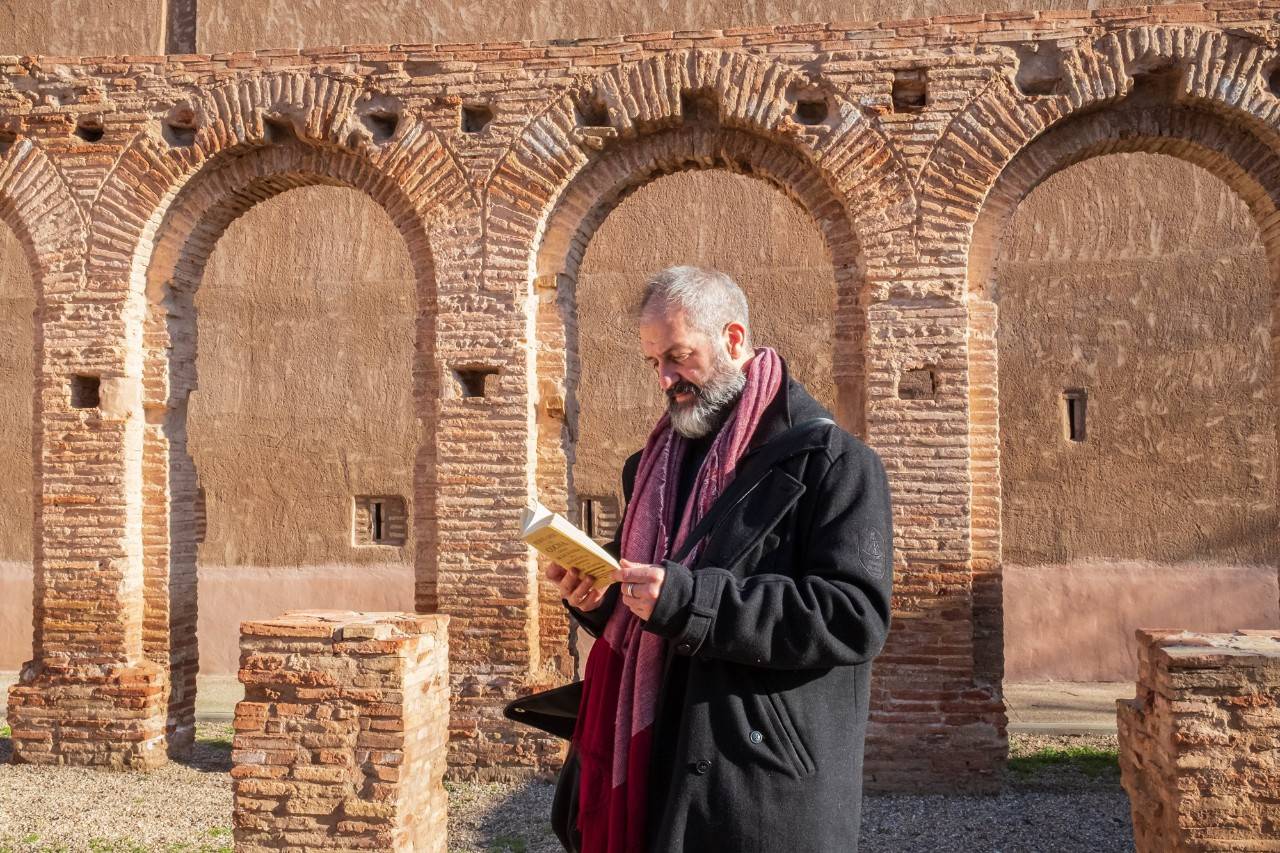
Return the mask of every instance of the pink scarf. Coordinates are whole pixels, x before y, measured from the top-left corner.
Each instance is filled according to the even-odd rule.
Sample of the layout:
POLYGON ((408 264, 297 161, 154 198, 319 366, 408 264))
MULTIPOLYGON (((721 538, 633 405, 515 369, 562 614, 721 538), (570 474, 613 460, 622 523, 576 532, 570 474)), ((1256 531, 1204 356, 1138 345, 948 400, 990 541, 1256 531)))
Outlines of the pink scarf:
MULTIPOLYGON (((643 853, 647 810, 647 777, 653 728, 666 651, 664 638, 643 630, 643 623, 619 599, 601 636, 592 647, 585 670, 582 701, 573 738, 581 766, 578 824, 584 853, 643 853)), ((646 442, 623 525, 621 556, 635 562, 657 564, 676 551, 734 477, 735 466, 748 446, 763 413, 781 388, 782 364, 774 349, 759 347, 746 367, 746 383, 740 400, 709 448, 680 518, 676 518, 677 483, 688 443, 671 428, 669 414, 663 414, 646 442)), ((685 560, 692 565, 701 549, 700 541, 685 560)))

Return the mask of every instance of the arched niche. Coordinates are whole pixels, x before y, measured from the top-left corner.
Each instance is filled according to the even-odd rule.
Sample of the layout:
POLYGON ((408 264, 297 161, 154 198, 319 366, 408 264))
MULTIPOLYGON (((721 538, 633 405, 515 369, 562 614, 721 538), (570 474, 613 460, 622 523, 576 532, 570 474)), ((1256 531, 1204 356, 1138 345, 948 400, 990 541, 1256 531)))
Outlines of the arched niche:
POLYGON ((187 423, 188 447, 197 473, 201 536, 198 548, 200 673, 234 679, 239 657, 239 623, 300 608, 413 611, 413 542, 405 515, 411 504, 417 432, 412 390, 416 300, 413 267, 403 238, 384 210, 370 196, 349 187, 309 186, 288 190, 260 202, 230 223, 214 244, 194 298, 198 388, 190 398, 187 423))
POLYGON ((34 384, 37 371, 35 348, 35 287, 28 260, 18 236, 6 225, 0 222, 0 398, 9 402, 0 409, 0 470, 7 472, 0 486, 0 672, 15 671, 32 658, 33 644, 33 445, 33 412, 34 384))
POLYGON ((1006 668, 1008 681, 1128 681, 1136 665, 1133 629, 1161 624, 1208 631, 1277 624, 1276 425, 1271 346, 1272 283, 1260 230, 1247 205, 1229 185, 1197 165, 1170 156, 1136 153, 1099 156, 1055 172, 1020 202, 996 250, 990 293, 998 308, 999 401, 1006 668), (1046 620, 1060 626, 1050 636, 1042 630, 1046 620))

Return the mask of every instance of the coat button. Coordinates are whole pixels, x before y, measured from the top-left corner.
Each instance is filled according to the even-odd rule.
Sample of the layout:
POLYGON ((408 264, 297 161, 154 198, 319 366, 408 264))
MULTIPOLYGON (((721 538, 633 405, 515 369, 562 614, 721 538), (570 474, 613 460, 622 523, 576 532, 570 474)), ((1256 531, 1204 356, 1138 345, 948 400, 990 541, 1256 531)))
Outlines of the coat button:
POLYGON ((750 731, 749 737, 750 741, 754 744, 760 744, 763 740, 763 736, 761 732, 757 730, 750 731))
POLYGON ((707 773, 711 765, 711 761, 703 759, 696 762, 693 766, 693 772, 698 775, 703 775, 707 773))
POLYGON ((691 650, 691 646, 687 643, 681 643, 676 646, 676 651, 683 654, 688 654, 691 650))

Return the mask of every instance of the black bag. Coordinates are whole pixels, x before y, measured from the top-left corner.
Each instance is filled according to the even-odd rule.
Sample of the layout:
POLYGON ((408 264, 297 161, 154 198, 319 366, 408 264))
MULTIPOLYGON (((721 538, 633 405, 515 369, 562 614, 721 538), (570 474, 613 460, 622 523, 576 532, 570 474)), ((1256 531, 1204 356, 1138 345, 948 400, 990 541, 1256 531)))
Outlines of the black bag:
MULTIPOLYGON (((504 716, 511 720, 526 724, 571 741, 582 696, 583 682, 576 681, 556 688, 513 700, 504 707, 504 716)), ((552 828, 567 852, 576 853, 580 850, 581 838, 576 826, 578 808, 580 767, 572 742, 558 778, 551 811, 552 828)), ((678 562, 692 550, 694 544, 708 533, 733 504, 723 501, 718 501, 688 536, 679 554, 672 557, 678 562)), ((827 418, 814 418, 792 426, 769 441, 767 446, 782 447, 785 441, 812 428, 835 423, 827 418)))
MULTIPOLYGON (((574 730, 583 690, 583 682, 576 681, 556 688, 514 700, 505 706, 503 713, 509 719, 532 726, 569 741, 574 730)), ((579 766, 576 752, 572 742, 557 780, 550 817, 553 830, 565 849, 571 853, 578 853, 582 841, 576 826, 579 792, 579 766)))

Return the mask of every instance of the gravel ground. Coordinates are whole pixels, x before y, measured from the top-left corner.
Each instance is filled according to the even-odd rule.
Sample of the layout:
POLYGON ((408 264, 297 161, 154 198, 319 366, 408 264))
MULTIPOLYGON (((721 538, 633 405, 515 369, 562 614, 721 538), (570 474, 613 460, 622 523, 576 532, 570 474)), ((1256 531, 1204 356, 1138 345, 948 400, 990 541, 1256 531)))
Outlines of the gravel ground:
MULTIPOLYGON (((51 768, 0 763, 0 851, 92 851, 96 853, 142 853, 152 851, 203 853, 231 851, 230 726, 200 724, 197 728, 198 742, 190 763, 173 763, 150 773, 127 773, 78 768, 51 768)), ((0 762, 8 762, 11 750, 9 739, 0 739, 0 762)))
MULTIPOLYGON (((52 769, 0 764, 0 851, 92 851, 96 853, 220 853, 231 850, 228 726, 201 724, 195 760, 143 775, 65 768, 52 769)), ((1128 804, 1115 770, 1085 772, 1074 766, 1041 766, 1033 761, 1029 769, 1010 773, 1003 793, 991 796, 870 794, 865 799, 860 850, 866 853, 933 853, 937 851, 1091 853, 1133 850, 1128 804)), ((450 783, 450 851, 468 853, 560 853, 546 823, 553 786, 545 781, 517 784, 450 783)), ((1115 735, 1015 736, 1010 746, 1013 758, 1027 758, 1045 750, 1078 747, 1115 750, 1115 735)), ((9 741, 0 738, 0 763, 8 760, 9 741)))

